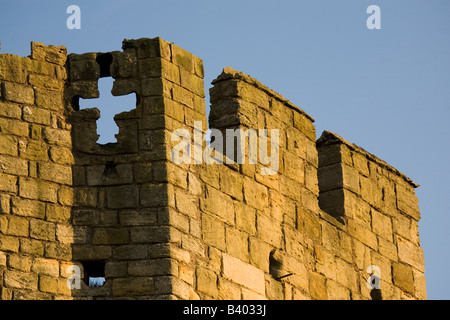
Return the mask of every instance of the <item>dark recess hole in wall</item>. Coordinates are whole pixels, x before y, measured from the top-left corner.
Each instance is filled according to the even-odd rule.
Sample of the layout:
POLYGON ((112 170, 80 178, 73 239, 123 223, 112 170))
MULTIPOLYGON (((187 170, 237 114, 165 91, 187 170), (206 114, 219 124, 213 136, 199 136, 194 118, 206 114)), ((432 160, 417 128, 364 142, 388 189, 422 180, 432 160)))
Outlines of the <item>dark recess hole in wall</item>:
POLYGON ((96 60, 100 68, 100 79, 98 79, 98 88, 100 92, 100 95, 98 99, 80 99, 80 97, 74 97, 72 104, 74 110, 96 107, 100 109, 101 115, 97 122, 97 132, 100 136, 97 142, 100 144, 114 143, 118 141, 115 136, 118 132, 118 128, 113 119, 115 115, 124 111, 128 111, 136 107, 139 103, 137 93, 120 96, 112 96, 111 91, 114 80, 111 76, 110 68, 113 61, 113 57, 111 53, 98 53, 96 60))
POLYGON ((96 62, 99 64, 100 68, 100 78, 105 77, 111 77, 110 68, 113 58, 111 54, 112 53, 105 53, 103 54, 99 54, 96 59, 96 62))
POLYGON ((86 285, 90 287, 98 287, 102 286, 105 282, 105 260, 94 260, 92 261, 82 261, 84 271, 84 275, 83 280, 86 285))

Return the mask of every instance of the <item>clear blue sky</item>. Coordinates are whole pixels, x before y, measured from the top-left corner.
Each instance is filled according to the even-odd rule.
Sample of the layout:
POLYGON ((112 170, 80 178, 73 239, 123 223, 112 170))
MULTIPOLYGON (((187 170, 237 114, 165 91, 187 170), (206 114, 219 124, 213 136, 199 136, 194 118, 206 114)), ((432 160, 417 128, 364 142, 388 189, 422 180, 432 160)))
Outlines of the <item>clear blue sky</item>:
MULTIPOLYGON (((204 59, 206 89, 210 88, 210 82, 220 74, 223 67, 229 66, 253 76, 303 109, 315 119, 318 137, 323 130, 330 130, 357 144, 386 161, 421 185, 417 190, 422 217, 419 225, 422 246, 425 251, 425 259, 428 299, 450 299, 446 267, 450 264, 450 172, 449 168, 450 64, 450 2, 445 0, 404 0, 388 1, 374 0, 316 1, 235 0, 93 1, 11 1, 3 0, 0 9, 0 30, 1 52, 27 56, 30 52, 30 41, 66 46, 69 52, 77 53, 120 50, 123 38, 159 37, 172 42, 204 59), (366 26, 366 8, 373 3, 381 8, 381 30, 369 30, 366 26), (67 8, 71 3, 81 7, 81 30, 66 29, 67 8)), ((115 127, 111 119, 104 133, 113 136, 115 127)), ((111 84, 107 82, 101 92, 110 95, 111 84)), ((123 100, 120 105, 125 111, 132 100, 123 100)), ((100 102, 92 100, 85 106, 100 106, 100 102)), ((109 117, 118 112, 115 108, 109 117)))

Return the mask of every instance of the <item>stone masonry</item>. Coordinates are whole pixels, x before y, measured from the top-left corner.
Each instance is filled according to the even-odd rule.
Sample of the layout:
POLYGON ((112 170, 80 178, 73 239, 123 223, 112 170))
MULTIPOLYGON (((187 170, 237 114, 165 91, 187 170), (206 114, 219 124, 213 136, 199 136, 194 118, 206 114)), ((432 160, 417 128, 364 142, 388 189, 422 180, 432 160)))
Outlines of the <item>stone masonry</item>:
POLYGON ((418 185, 382 160, 331 132, 325 131, 317 140, 312 117, 250 76, 226 67, 210 89, 211 111, 207 122, 205 108, 202 60, 172 43, 157 39, 123 40, 122 51, 68 54, 65 48, 32 42, 30 57, 0 54, 0 299, 355 299, 426 299, 424 260, 418 233, 419 209, 414 190, 418 185), (279 169, 275 175, 262 175, 263 163, 174 163, 170 154, 176 144, 171 133, 185 128, 192 136, 205 133, 208 127, 225 131, 229 129, 276 129, 279 133, 279 169), (101 77, 114 77, 113 95, 136 94, 136 108, 114 116, 119 129, 116 143, 99 145, 96 124, 101 112, 96 108, 79 110, 79 99, 99 98, 98 81, 101 77), (71 288, 74 266, 81 270, 79 287, 71 288), (97 287, 88 286, 89 277, 105 277, 104 285, 97 287))

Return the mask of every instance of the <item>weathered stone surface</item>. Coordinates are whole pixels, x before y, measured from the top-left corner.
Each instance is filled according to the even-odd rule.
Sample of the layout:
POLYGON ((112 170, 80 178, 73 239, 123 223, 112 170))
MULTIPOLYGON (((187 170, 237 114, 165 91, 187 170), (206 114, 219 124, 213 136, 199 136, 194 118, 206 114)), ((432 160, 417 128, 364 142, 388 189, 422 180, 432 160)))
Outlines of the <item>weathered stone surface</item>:
POLYGON ((53 241, 55 240, 56 232, 56 227, 54 223, 47 222, 39 220, 31 220, 30 223, 30 237, 36 239, 49 241, 53 241))
POLYGON ((44 162, 39 162, 38 166, 39 170, 39 177, 45 180, 68 185, 72 184, 72 171, 70 166, 44 162))
POLYGON ((407 292, 412 293, 414 292, 414 286, 413 273, 411 267, 404 264, 399 263, 395 263, 392 268, 393 272, 393 283, 401 289, 407 292))
POLYGON ((217 276, 213 271, 203 268, 197 268, 196 276, 197 282, 197 290, 213 298, 217 297, 218 293, 218 289, 217 276))
POLYGON ((366 286, 368 265, 377 265, 382 271, 382 293, 384 299, 426 299, 423 252, 418 233, 419 209, 414 182, 380 159, 327 130, 317 141, 313 119, 288 100, 251 77, 227 67, 210 88, 211 110, 208 123, 206 119, 203 60, 161 38, 136 40, 124 40, 121 52, 72 54, 67 58, 66 48, 32 43, 31 56, 26 58, 0 54, 0 270, 0 299, 277 299, 372 299, 373 292, 366 286), (202 136, 208 128, 219 128, 222 134, 251 129, 268 129, 271 161, 280 161, 273 175, 265 175, 260 139, 258 164, 249 163, 248 153, 244 163, 197 164, 172 162, 171 151, 179 141, 172 141, 172 133, 179 129, 186 130, 195 146, 206 147, 207 142, 202 136), (95 108, 79 110, 79 99, 99 98, 98 78, 114 77, 113 95, 136 94, 136 108, 113 117, 119 128, 116 143, 98 144, 97 125, 101 110, 95 108), (105 286, 90 289, 83 281, 81 290, 68 290, 67 281, 71 274, 68 267, 74 265, 106 276, 105 286))
POLYGON ((139 202, 139 193, 137 187, 133 186, 121 186, 117 187, 111 187, 107 189, 107 193, 108 205, 109 208, 124 208, 137 207, 139 202))
POLYGON ((403 262, 411 265, 420 271, 425 272, 424 262, 423 249, 402 238, 397 236, 396 239, 398 250, 398 254, 399 260, 403 262))
POLYGON ((23 85, 14 83, 4 82, 1 85, 2 95, 4 99, 9 101, 14 102, 26 104, 34 104, 34 90, 30 87, 23 85))
POLYGON ((314 272, 310 272, 309 275, 309 288, 310 294, 313 299, 324 300, 328 299, 328 294, 326 288, 326 283, 325 285, 326 280, 325 277, 319 274, 314 272))
POLYGON ((41 43, 37 42, 31 42, 31 58, 37 60, 42 60, 51 63, 62 65, 65 63, 67 55, 67 49, 63 46, 54 46, 52 45, 46 46, 41 43))
POLYGON ((36 290, 38 285, 38 277, 36 274, 21 272, 20 271, 6 270, 4 276, 4 283, 6 287, 22 289, 36 290))
POLYGON ((262 295, 266 294, 265 293, 265 286, 264 273, 259 269, 238 259, 223 253, 223 271, 226 278, 251 290, 262 295))
POLYGON ((234 224, 234 209, 232 203, 232 201, 230 197, 224 194, 213 188, 208 188, 204 200, 202 197, 200 200, 200 208, 205 211, 215 215, 223 219, 226 223, 234 224))

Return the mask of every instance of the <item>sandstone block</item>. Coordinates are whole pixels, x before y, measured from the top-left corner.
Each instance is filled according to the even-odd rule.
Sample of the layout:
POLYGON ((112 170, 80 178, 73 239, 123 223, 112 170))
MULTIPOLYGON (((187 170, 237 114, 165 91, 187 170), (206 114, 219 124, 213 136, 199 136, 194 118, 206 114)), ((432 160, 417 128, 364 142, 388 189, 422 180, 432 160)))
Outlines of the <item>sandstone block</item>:
POLYGON ((396 241, 398 249, 398 254, 399 260, 414 267, 423 273, 425 271, 424 262, 423 249, 404 239, 396 235, 396 241))
POLYGON ((3 102, 0 102, 0 116, 8 118, 16 119, 20 119, 22 114, 22 110, 20 106, 17 104, 5 102, 1 101, 3 102))
POLYGON ((137 207, 139 202, 139 192, 137 186, 129 185, 125 185, 127 186, 123 186, 111 187, 107 188, 107 199, 109 208, 126 208, 137 207))
MULTIPOLYGON (((58 90, 62 90, 64 84, 65 83, 61 81, 53 78, 42 75, 35 74, 31 74, 28 76, 28 80, 31 86, 32 86, 43 89, 58 90)), ((34 98, 34 94, 33 93, 33 98, 34 98)), ((33 100, 34 103, 34 99, 33 100)))
POLYGON ((193 93, 185 89, 180 86, 174 85, 172 90, 173 94, 173 100, 177 102, 192 109, 193 109, 194 95, 193 93))
POLYGON ((355 169, 356 169, 363 175, 367 177, 370 175, 368 162, 367 158, 363 155, 357 152, 353 152, 352 155, 353 162, 355 169))
POLYGON ((47 204, 46 207, 46 220, 52 222, 68 222, 71 216, 71 209, 68 207, 64 207, 57 205, 47 204))
POLYGON ((81 55, 75 55, 71 54, 69 57, 69 68, 70 72, 69 76, 71 81, 78 80, 98 79, 100 76, 100 66, 97 62, 93 56, 90 60, 87 56, 81 55))
POLYGON ((34 104, 34 92, 33 88, 25 85, 14 83, 6 82, 2 82, 1 87, 2 95, 4 99, 9 101, 26 104, 30 104, 30 105, 34 104))
POLYGON ((27 77, 28 69, 30 66, 30 58, 24 58, 9 54, 2 54, 0 58, 0 79, 14 82, 25 83, 27 77))
POLYGON ((125 228, 95 228, 92 239, 92 245, 115 244, 124 244, 129 243, 129 239, 128 230, 125 228))
POLYGON ((32 264, 33 260, 31 257, 22 255, 14 254, 10 254, 8 260, 8 266, 14 269, 21 270, 19 271, 29 272, 31 269, 32 264))
POLYGON ((350 236, 352 236, 363 243, 364 244, 375 250, 377 250, 377 246, 378 246, 376 235, 368 229, 358 224, 352 220, 348 220, 348 232, 350 236))
POLYGON ((255 267, 236 258, 224 253, 222 259, 223 267, 223 271, 224 277, 255 292, 261 295, 265 295, 265 279, 263 271, 255 267))
POLYGON ((10 216, 8 219, 8 229, 7 234, 17 236, 24 237, 28 237, 29 235, 29 224, 28 219, 16 216, 10 216))
POLYGON ((140 76, 142 78, 157 78, 161 76, 161 59, 152 57, 152 58, 139 59, 138 61, 140 76))
MULTIPOLYGON (((348 288, 353 292, 357 292, 358 288, 358 274, 353 265, 353 264, 347 262, 342 259, 336 259, 337 273, 336 272, 337 278, 337 282, 343 285, 348 288)), ((364 266, 365 270, 368 266, 364 266)))
POLYGON ((272 249, 270 245, 263 241, 252 237, 249 239, 250 243, 250 263, 267 273, 269 270, 269 256, 272 249))
POLYGON ((140 59, 152 57, 161 57, 167 60, 171 61, 171 56, 170 43, 161 39, 161 38, 157 37, 152 39, 146 38, 142 38, 137 41, 138 47, 138 56, 140 59))
POLYGON ((128 273, 132 276, 152 276, 169 275, 173 275, 178 276, 178 264, 176 260, 170 259, 164 258, 166 259, 160 259, 142 260, 132 261, 128 262, 128 273))
POLYGON ((43 256, 44 254, 44 247, 43 243, 39 240, 30 239, 26 238, 21 238, 20 241, 20 252, 22 253, 31 255, 36 256, 43 256))
POLYGON ((132 166, 127 164, 119 165, 112 166, 108 165, 89 166, 86 171, 87 175, 87 181, 88 185, 104 185, 127 184, 132 183, 133 179, 132 166))
POLYGON ((102 260, 107 259, 111 257, 111 251, 112 251, 110 246, 97 246, 75 245, 77 246, 73 246, 73 259, 76 260, 102 260))
POLYGON ((379 237, 378 240, 378 246, 380 254, 390 259, 390 260, 397 261, 398 257, 397 252, 397 246, 391 241, 386 240, 383 238, 379 237))
MULTIPOLYGON (((0 173, 0 191, 10 192, 15 193, 17 190, 17 177, 13 175, 9 175, 0 173)), ((5 203, 2 204, 6 205, 5 203)))
POLYGON ((203 239, 206 244, 210 245, 219 249, 225 251, 226 247, 225 236, 225 227, 223 222, 212 216, 203 213, 202 218, 202 231, 203 239))
POLYGON ((30 178, 19 177, 19 193, 20 197, 30 199, 38 200, 55 203, 57 202, 57 191, 58 185, 53 183, 48 182, 30 178))
POLYGON ((244 181, 244 199, 247 204, 259 210, 263 210, 268 204, 268 192, 267 187, 264 186, 246 177, 245 176, 244 181))
POLYGON ((57 260, 51 259, 40 258, 36 258, 33 263, 31 270, 36 273, 51 276, 57 278, 59 275, 59 263, 57 260))
POLYGON ((167 204, 168 184, 161 183, 159 184, 145 184, 141 186, 140 195, 140 200, 142 205, 146 207, 152 207, 163 206, 167 204), (158 197, 148 196, 150 195, 158 195, 158 197))
POLYGON ((72 153, 70 149, 62 147, 51 147, 49 151, 50 159, 56 163, 61 164, 73 164, 74 162, 74 158, 72 153))
POLYGON ((77 188, 74 190, 73 203, 74 205, 84 207, 96 207, 98 196, 98 190, 95 188, 77 188))
POLYGON ((113 251, 113 255, 115 259, 122 260, 136 260, 143 259, 147 258, 148 254, 148 250, 149 250, 147 245, 125 245, 117 247, 113 251))
POLYGON ((71 294, 70 290, 67 285, 67 280, 62 278, 56 278, 51 276, 41 275, 39 278, 39 290, 41 291, 50 293, 55 294, 69 295, 71 294))
POLYGON ((18 252, 19 248, 19 240, 17 237, 13 236, 9 236, 1 234, 0 235, 0 250, 2 250, 8 252, 18 252))
POLYGON ((249 260, 249 246, 248 235, 245 233, 230 227, 226 227, 226 237, 227 253, 231 255, 240 259, 240 260, 248 262, 249 260))
POLYGON ((313 299, 322 300, 326 300, 328 299, 328 295, 325 282, 327 280, 323 276, 315 272, 310 272, 309 275, 309 288, 310 294, 313 299))
POLYGON ((72 183, 72 171, 70 166, 51 163, 45 162, 38 162, 39 173, 39 177, 45 180, 54 182, 62 184, 71 185, 72 183))
POLYGON ((161 226, 151 226, 147 227, 132 228, 130 232, 131 236, 131 241, 137 243, 161 243, 169 241, 173 235, 174 231, 170 228, 161 226))
POLYGON ((397 205, 398 209, 414 219, 418 221, 420 218, 420 213, 418 205, 418 200, 414 193, 414 191, 409 188, 407 188, 400 184, 396 184, 397 201, 397 205))
POLYGON ((27 106, 23 108, 23 120, 27 121, 28 122, 40 124, 45 125, 50 125, 50 112, 47 110, 39 108, 27 106))
POLYGON ((69 84, 65 90, 65 93, 69 96, 73 97, 78 96, 84 99, 92 99, 97 98, 99 97, 98 82, 95 80, 83 80, 85 81, 80 81, 72 82, 69 84))
POLYGON ((265 293, 266 297, 270 300, 283 300, 284 298, 283 285, 280 281, 276 281, 275 279, 270 276, 266 275, 266 291, 265 293))
POLYGON ((326 285, 328 297, 328 300, 350 300, 350 293, 349 289, 339 284, 332 280, 327 280, 326 285))
POLYGON ((2 133, 25 137, 28 136, 29 130, 29 124, 25 122, 13 119, 0 118, 0 129, 2 133))
POLYGON ((41 108, 50 110, 55 111, 61 110, 63 106, 63 103, 62 96, 61 92, 56 91, 37 88, 35 88, 35 95, 36 105, 41 108))
POLYGON ((413 268, 414 286, 414 290, 415 294, 418 299, 423 299, 423 300, 427 299, 426 285, 426 281, 425 277, 423 273, 414 269, 413 268))
POLYGON ((4 273, 4 286, 8 287, 20 289, 37 290, 38 286, 38 275, 31 273, 12 270, 5 270, 4 273))
POLYGON ((236 221, 236 227, 241 230, 251 235, 256 235, 256 209, 253 208, 238 201, 234 202, 236 221))
MULTIPOLYGON (((318 147, 319 163, 319 168, 342 162, 341 161, 341 148, 339 144, 334 144, 330 145, 320 146, 318 147)), ((351 158, 350 156, 350 160, 351 162, 351 158)))
POLYGON ((125 262, 107 262, 105 266, 105 276, 109 278, 112 277, 116 278, 117 277, 125 277, 127 272, 127 262, 123 261, 125 262))
POLYGON ((272 218, 261 214, 257 216, 256 220, 257 230, 257 237, 275 247, 280 247, 282 239, 281 224, 272 218))
POLYGON ((312 141, 314 142, 316 141, 316 137, 315 128, 313 122, 304 115, 298 112, 294 111, 293 113, 294 127, 298 129, 306 136, 312 141))
POLYGON ((3 134, 0 134, 0 154, 10 155, 13 156, 17 156, 18 152, 18 143, 16 138, 15 137, 3 134))
POLYGON ((126 278, 119 278, 113 279, 112 284, 112 292, 113 296, 117 297, 122 296, 149 296, 155 294, 155 284, 153 278, 149 277, 128 277, 126 278))
POLYGON ((194 72, 194 56, 189 52, 172 43, 171 45, 172 55, 173 62, 177 65, 192 73, 194 72))
POLYGON ((376 208, 381 208, 382 198, 382 192, 378 187, 375 181, 369 178, 363 177, 365 176, 360 176, 361 194, 362 199, 370 204, 376 208))
POLYGON ((0 253, 0 266, 2 267, 6 267, 7 259, 7 255, 5 253, 1 252, 0 253))
POLYGON ((396 286, 405 291, 410 293, 414 293, 414 284, 413 273, 411 267, 407 265, 400 263, 394 263, 392 267, 393 275, 393 281, 396 286))
POLYGON ((146 209, 142 211, 126 210, 119 212, 119 220, 121 225, 126 226, 134 226, 157 225, 157 211, 154 209, 146 209))
POLYGON ((55 241, 56 231, 56 227, 54 223, 47 222, 39 220, 31 220, 30 223, 30 237, 34 239, 50 241, 55 241))
POLYGON ((12 198, 12 213, 18 215, 26 217, 31 217, 40 219, 44 219, 45 215, 45 204, 41 202, 32 200, 16 198, 12 198))
POLYGON ((141 91, 138 81, 134 79, 119 79, 121 78, 114 80, 113 85, 111 92, 112 95, 115 96, 127 95, 133 93, 140 93, 141 91))
POLYGON ((46 241, 44 250, 45 254, 44 256, 47 258, 63 260, 67 261, 72 260, 72 244, 67 243, 53 242, 47 242, 46 241))
POLYGON ((79 244, 86 243, 87 239, 87 227, 74 226, 65 224, 57 224, 56 229, 56 238, 60 243, 65 244, 79 244))
POLYGON ((4 194, 0 194, 0 213, 5 214, 9 214, 10 212, 11 207, 10 202, 11 204, 10 197, 11 196, 4 194))
POLYGON ((44 130, 44 140, 50 144, 54 144, 69 147, 73 146, 72 145, 72 138, 70 134, 70 131, 60 129, 56 129, 48 127, 47 126, 44 130))
POLYGON ((44 161, 48 160, 47 146, 46 144, 39 141, 35 141, 31 140, 31 141, 26 144, 25 144, 21 141, 19 142, 20 148, 20 156, 25 159, 30 160, 44 161))
POLYGON ((223 300, 240 300, 241 298, 241 291, 240 287, 232 282, 219 277, 218 282, 218 299, 223 300))
POLYGON ((388 216, 384 215, 378 211, 373 209, 371 210, 372 222, 372 229, 374 233, 383 237, 388 240, 392 241, 393 239, 393 235, 391 218, 388 216))
POLYGON ((122 78, 137 77, 137 66, 138 62, 136 54, 134 49, 128 50, 130 49, 126 49, 122 52, 112 52, 113 60, 110 69, 111 76, 115 78, 122 78))
POLYGON ((46 62, 62 65, 66 62, 67 56, 67 49, 63 46, 54 46, 52 45, 46 46, 41 43, 37 42, 31 42, 31 58, 37 60, 48 61, 46 62))
POLYGON ((200 207, 202 210, 215 215, 219 217, 224 221, 232 225, 234 224, 234 213, 233 202, 230 197, 215 189, 207 186, 205 197, 200 199, 200 207))
POLYGON ((218 295, 218 281, 217 276, 213 271, 200 267, 198 267, 196 271, 197 289, 199 291, 215 299, 218 295))

